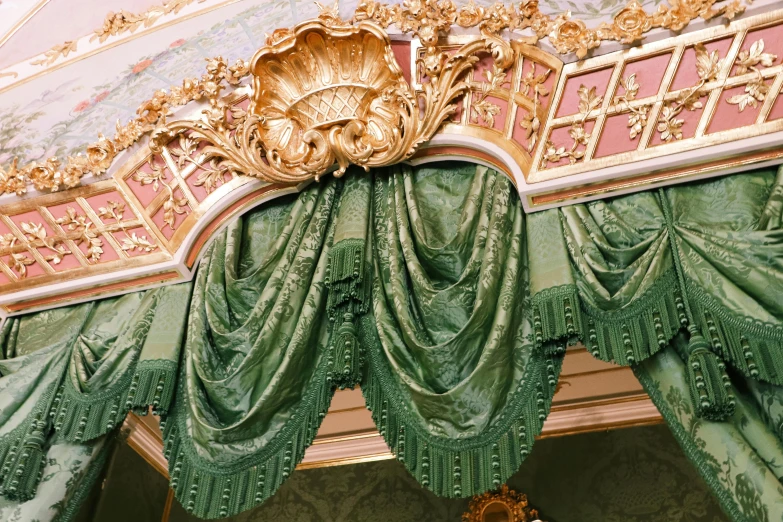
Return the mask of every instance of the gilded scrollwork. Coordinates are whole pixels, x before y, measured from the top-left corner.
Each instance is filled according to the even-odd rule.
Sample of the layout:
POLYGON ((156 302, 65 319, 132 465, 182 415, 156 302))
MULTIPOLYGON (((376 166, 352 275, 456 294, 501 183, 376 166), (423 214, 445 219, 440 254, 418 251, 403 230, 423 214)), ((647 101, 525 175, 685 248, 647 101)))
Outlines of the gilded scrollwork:
POLYGON ((220 56, 207 60, 207 72, 200 79, 194 78, 184 80, 181 86, 174 86, 169 91, 159 90, 148 100, 141 104, 137 112, 138 116, 124 125, 117 122, 115 136, 110 138, 99 135, 98 141, 88 146, 85 155, 69 156, 63 162, 54 157, 20 167, 15 158, 6 169, 0 166, 0 193, 14 193, 20 196, 26 193, 30 184, 38 191, 54 191, 79 185, 82 177, 89 174, 100 175, 107 170, 118 153, 128 148, 139 140, 144 135, 153 131, 159 122, 163 122, 173 107, 180 106, 206 97, 217 99, 222 88, 223 82, 236 86, 249 73, 247 61, 239 60, 232 66, 220 56))
POLYGON ((737 111, 742 112, 748 106, 755 108, 766 99, 769 89, 764 80, 763 76, 759 67, 771 67, 778 58, 775 54, 764 52, 764 42, 762 38, 751 45, 749 49, 740 51, 735 61, 736 67, 736 74, 741 75, 750 72, 754 73, 753 79, 748 82, 745 87, 744 92, 733 96, 727 99, 727 103, 739 106, 737 111))
POLYGON ((471 499, 468 509, 462 516, 462 522, 486 522, 491 519, 504 520, 508 522, 540 522, 538 511, 530 506, 526 495, 511 489, 504 484, 497 490, 475 496, 471 499))
POLYGON ((637 0, 632 0, 616 14, 611 23, 604 23, 594 29, 588 28, 583 21, 571 18, 570 11, 553 16, 540 12, 538 0, 523 0, 518 7, 497 3, 488 8, 479 7, 472 2, 458 9, 452 0, 406 0, 399 4, 388 5, 372 0, 361 0, 354 16, 355 21, 372 20, 384 27, 394 24, 400 31, 426 35, 439 32, 454 23, 462 27, 478 27, 483 31, 497 33, 506 29, 530 29, 534 34, 533 40, 547 38, 557 52, 563 54, 574 53, 579 58, 585 57, 589 50, 596 48, 603 42, 613 40, 628 44, 642 39, 645 33, 657 27, 679 32, 693 20, 699 18, 707 20, 720 16, 730 20, 745 11, 747 0, 669 0, 669 5, 660 4, 654 12, 648 14, 637 0))
MULTIPOLYGON (((636 0, 631 1, 611 22, 592 29, 565 13, 555 16, 541 13, 537 0, 524 0, 517 6, 498 3, 486 8, 470 3, 458 9, 452 0, 406 0, 401 4, 389 5, 371 0, 361 0, 351 22, 340 19, 336 7, 322 7, 321 24, 331 30, 352 31, 371 21, 383 28, 391 24, 418 37, 425 49, 419 65, 429 80, 420 95, 412 92, 400 77, 394 87, 373 98, 372 124, 359 118, 328 135, 314 129, 296 152, 305 162, 295 168, 291 148, 278 148, 262 140, 262 134, 269 139, 274 130, 262 131, 274 118, 251 113, 235 130, 226 132, 224 103, 219 100, 223 84, 235 85, 250 72, 249 63, 241 60, 230 66, 221 56, 208 60, 207 71, 201 78, 190 78, 167 91, 159 90, 139 107, 137 117, 123 125, 118 122, 115 136, 101 138, 87 149, 87 154, 63 158, 50 158, 22 166, 15 160, 0 169, 0 193, 25 194, 30 184, 40 191, 54 191, 79 185, 86 174, 103 175, 117 155, 150 132, 153 148, 173 136, 164 124, 172 108, 206 98, 211 105, 198 124, 201 139, 235 147, 231 154, 206 153, 198 181, 209 193, 216 188, 225 173, 245 173, 271 180, 292 182, 310 176, 309 171, 326 172, 331 157, 338 163, 338 174, 351 162, 368 167, 408 157, 421 142, 429 138, 454 109, 453 102, 466 88, 460 74, 474 66, 475 53, 489 51, 496 53, 495 65, 505 70, 502 60, 514 52, 497 34, 506 29, 530 29, 534 35, 528 42, 547 37, 557 52, 572 53, 581 58, 606 39, 628 43, 641 39, 647 30, 659 27, 678 30, 697 17, 708 19, 721 15, 730 20, 744 9, 744 0, 671 0, 671 5, 660 5, 656 11, 648 14, 636 0), (446 55, 437 48, 437 38, 448 33, 453 25, 479 28, 482 35, 455 55, 446 55), (388 132, 397 144, 381 152, 379 142, 388 132), (422 99, 428 113, 421 116, 414 106, 422 99), (393 125, 388 123, 399 116, 399 121, 393 125)), ((174 13, 196 0, 173 0, 139 14, 111 13, 92 37, 101 40, 152 23, 165 14, 174 13)), ((491 125, 499 110, 482 92, 472 109, 484 124, 491 125)), ((751 83, 738 104, 754 104, 765 94, 766 84, 751 83)), ((280 28, 266 39, 271 48, 291 42, 295 31, 280 28)), ((672 106, 662 112, 661 125, 674 130, 666 136, 676 136, 678 107, 672 106)), ((537 115, 529 112, 526 130, 529 144, 538 141, 537 115)), ((75 50, 75 42, 68 42, 47 54, 46 63, 75 50)), ((176 200, 169 210, 177 213, 176 200)))
MULTIPOLYGON (((510 44, 495 35, 486 34, 449 55, 437 48, 438 32, 449 27, 429 24, 427 13, 422 12, 409 20, 409 27, 419 35, 426 47, 418 63, 427 79, 417 93, 405 80, 393 54, 390 41, 384 30, 375 23, 364 22, 348 25, 335 21, 333 13, 299 25, 296 30, 257 52, 250 66, 253 76, 253 95, 248 112, 227 105, 218 97, 219 89, 208 95, 210 106, 197 121, 177 121, 159 125, 151 137, 150 149, 158 153, 173 140, 185 133, 201 147, 198 163, 203 170, 198 181, 212 189, 225 175, 250 175, 269 182, 294 183, 322 176, 336 166, 335 175, 340 176, 351 163, 366 168, 395 164, 411 156, 420 144, 430 139, 445 119, 455 112, 457 99, 468 91, 469 85, 465 78, 483 53, 491 53, 494 63, 487 92, 498 87, 515 56, 510 44), (230 122, 225 114, 232 111, 230 122)), ((494 111, 488 110, 484 116, 491 118, 494 111)))
POLYGON ((596 93, 596 87, 587 87, 581 84, 577 92, 579 100, 578 107, 580 118, 572 123, 568 132, 573 144, 568 149, 564 146, 557 146, 552 140, 547 140, 544 149, 541 168, 546 168, 549 163, 557 163, 567 158, 570 164, 575 164, 584 158, 585 151, 579 146, 587 147, 591 134, 586 131, 586 119, 592 111, 600 107, 604 98, 596 93))
POLYGON ((708 82, 715 80, 722 66, 722 61, 717 50, 709 52, 703 44, 699 43, 694 46, 696 57, 696 66, 699 82, 695 85, 678 93, 676 97, 663 106, 658 118, 657 130, 663 142, 669 142, 673 140, 681 140, 683 136, 682 127, 685 121, 676 117, 685 109, 692 111, 700 109, 704 106, 699 99, 706 95, 704 87, 708 82))

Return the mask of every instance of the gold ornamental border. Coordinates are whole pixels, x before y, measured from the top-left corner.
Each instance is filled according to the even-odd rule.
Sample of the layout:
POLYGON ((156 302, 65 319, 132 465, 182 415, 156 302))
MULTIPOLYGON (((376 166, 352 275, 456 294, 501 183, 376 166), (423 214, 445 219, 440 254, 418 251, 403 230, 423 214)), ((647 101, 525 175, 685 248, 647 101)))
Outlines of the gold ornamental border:
MULTIPOLYGON (((372 21, 384 28, 394 24, 400 31, 417 36, 425 47, 434 47, 439 37, 448 34, 453 25, 465 28, 478 27, 484 38, 496 37, 504 30, 530 29, 535 35, 526 41, 532 44, 545 37, 560 54, 575 53, 579 59, 605 41, 617 41, 627 44, 641 40, 646 33, 658 27, 678 31, 698 17, 707 20, 721 16, 730 21, 745 10, 747 0, 670 0, 670 5, 660 5, 653 13, 647 13, 637 0, 631 0, 611 21, 593 29, 580 20, 572 19, 569 11, 552 17, 539 11, 538 0, 525 0, 517 7, 499 2, 488 8, 477 6, 472 2, 458 9, 452 0, 406 0, 400 5, 390 5, 370 0, 363 0, 356 9, 351 24, 372 21)), ((85 175, 100 176, 108 170, 118 153, 128 148, 165 121, 172 108, 202 99, 216 99, 224 83, 235 86, 249 73, 249 63, 240 59, 232 66, 219 56, 208 60, 206 73, 200 78, 184 79, 182 85, 158 91, 137 109, 138 117, 123 125, 117 122, 117 132, 112 138, 99 135, 98 140, 87 147, 85 155, 70 156, 62 160, 54 157, 20 166, 17 157, 6 167, 0 166, 0 193, 24 195, 32 184, 40 192, 76 187, 85 175)), ((172 0, 138 14, 123 12, 108 14, 103 25, 94 32, 93 39, 105 40, 110 37, 153 25, 161 16, 176 12, 196 0, 172 0)), ((49 52, 44 64, 51 63, 75 50, 75 42, 66 42, 49 52)), ((340 20, 336 5, 325 7, 320 5, 322 18, 330 20, 333 25, 348 25, 340 20)), ((291 29, 278 29, 267 38, 267 45, 273 45, 291 36, 291 29)))

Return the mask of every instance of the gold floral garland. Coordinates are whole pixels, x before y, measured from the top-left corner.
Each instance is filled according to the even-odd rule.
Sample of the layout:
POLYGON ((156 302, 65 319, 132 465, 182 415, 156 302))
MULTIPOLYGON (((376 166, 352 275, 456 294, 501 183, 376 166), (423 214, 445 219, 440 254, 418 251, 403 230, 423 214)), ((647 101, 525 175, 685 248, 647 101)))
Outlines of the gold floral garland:
MULTIPOLYGON (((401 31, 415 34, 426 47, 434 47, 440 34, 448 33, 454 24, 464 28, 477 27, 484 33, 496 34, 506 29, 533 29, 535 41, 546 37, 559 53, 575 53, 580 59, 606 39, 630 44, 642 38, 644 33, 654 28, 663 28, 679 31, 695 18, 710 19, 720 15, 729 20, 745 10, 744 0, 671 0, 672 6, 660 5, 653 14, 647 14, 637 0, 633 0, 616 15, 612 23, 603 23, 596 29, 588 29, 582 21, 570 19, 570 12, 553 17, 540 12, 537 0, 524 0, 518 8, 499 2, 486 9, 472 2, 458 10, 453 0, 405 0, 401 5, 389 5, 371 0, 362 0, 354 15, 354 22, 372 20, 385 28, 394 23, 401 31)), ((30 183, 39 191, 54 191, 79 185, 83 176, 103 174, 109 168, 117 154, 129 147, 164 121, 171 108, 204 98, 215 100, 222 89, 222 81, 235 86, 249 73, 249 62, 240 59, 231 67, 223 57, 207 59, 207 72, 200 78, 185 79, 181 86, 174 86, 169 91, 159 90, 137 109, 138 117, 123 125, 117 124, 117 131, 113 139, 100 135, 98 141, 88 146, 85 155, 68 156, 63 163, 55 157, 20 167, 16 157, 7 168, 0 167, 0 193, 25 194, 30 183)), ((136 29, 146 18, 123 13, 110 13, 101 29, 97 30, 94 37, 104 40, 109 36, 136 29)), ((268 46, 291 35, 291 29, 277 29, 267 39, 268 46)), ((194 0, 173 0, 162 7, 164 14, 177 10, 194 0)), ((321 5, 321 17, 339 18, 336 6, 325 7, 321 5)), ((423 60, 426 67, 428 57, 423 60)))
POLYGON ((531 44, 546 37, 559 54, 575 53, 578 59, 584 58, 589 50, 596 48, 604 41, 618 41, 624 44, 630 44, 643 38, 644 33, 656 28, 680 31, 697 17, 706 20, 721 16, 730 21, 745 11, 747 0, 670 0, 670 5, 659 5, 655 12, 648 14, 637 0, 633 0, 617 13, 611 23, 603 23, 595 29, 588 28, 583 21, 571 18, 570 10, 554 17, 540 12, 538 0, 522 0, 519 8, 499 2, 486 9, 471 2, 458 10, 452 0, 406 0, 401 4, 390 5, 370 0, 362 0, 353 16, 356 21, 372 20, 384 27, 394 24, 399 30, 416 34, 423 41, 434 38, 441 32, 447 32, 454 23, 462 28, 478 27, 482 30, 496 34, 503 30, 531 29, 535 35, 531 44))

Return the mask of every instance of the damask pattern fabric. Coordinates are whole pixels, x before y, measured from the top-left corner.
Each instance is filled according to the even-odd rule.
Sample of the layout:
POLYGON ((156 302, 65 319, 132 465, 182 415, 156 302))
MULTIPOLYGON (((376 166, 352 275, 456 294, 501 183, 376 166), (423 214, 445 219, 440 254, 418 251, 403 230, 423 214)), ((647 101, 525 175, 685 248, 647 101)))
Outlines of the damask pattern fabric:
POLYGON ((87 443, 74 443, 60 442, 51 446, 48 451, 36 497, 26 501, 11 501, 0 498, 0 520, 7 522, 70 522, 75 519, 80 507, 104 469, 105 463, 113 444, 107 437, 102 437, 87 443))
POLYGON ((161 415, 172 489, 186 510, 203 519, 229 516, 251 508, 269 498, 291 474, 316 433, 336 387, 360 385, 381 435, 419 484, 441 496, 466 497, 497 487, 508 479, 526 457, 549 412, 566 346, 582 341, 597 358, 634 366, 688 454, 719 495, 724 508, 736 521, 752 520, 751 512, 779 516, 783 404, 783 175, 764 171, 526 215, 508 178, 480 166, 449 163, 436 168, 399 166, 369 173, 357 171, 312 185, 298 195, 273 201, 230 224, 208 249, 193 282, 8 320, 3 328, 0 356, 0 494, 18 502, 33 497, 46 455, 54 440, 87 444, 116 428, 131 408, 144 413, 150 406, 161 415), (692 396, 687 412, 676 396, 692 396))
POLYGON ((783 232, 780 228, 783 186, 783 174, 763 170, 714 180, 544 212, 530 216, 527 231, 532 242, 547 243, 540 255, 533 256, 533 301, 542 322, 542 339, 577 335, 597 358, 625 365, 639 363, 664 347, 686 325, 691 333, 691 366, 698 367, 690 381, 701 386, 691 392, 702 403, 712 401, 725 403, 711 410, 718 419, 730 413, 733 399, 723 393, 728 381, 721 361, 711 361, 715 354, 746 376, 777 385, 783 384, 783 265, 783 232))
POLYGON ((314 438, 333 394, 328 353, 330 327, 326 315, 326 274, 328 257, 334 231, 331 216, 338 194, 338 182, 331 181, 313 185, 293 200, 278 201, 232 223, 211 246, 200 265, 191 306, 176 404, 163 433, 174 494, 188 511, 205 518, 225 517, 251 508, 272 495, 293 470, 314 438), (274 235, 257 233, 274 229, 274 235))
POLYGON ((513 187, 505 176, 476 166, 453 167, 450 177, 423 167, 417 171, 401 165, 374 176, 374 280, 372 312, 363 318, 360 339, 368 354, 369 363, 362 390, 381 434, 420 484, 442 496, 465 497, 500 486, 517 468, 528 453, 546 418, 563 357, 535 349, 532 320, 526 301, 528 273, 523 213, 513 187))
POLYGON ((0 371, 0 494, 11 500, 25 501, 33 497, 39 480, 47 449, 54 439, 66 442, 87 442, 103 435, 120 425, 129 410, 136 409, 144 414, 151 405, 165 412, 173 384, 190 290, 189 284, 161 288, 7 320, 2 331, 0 371))
POLYGON ((725 513, 735 522, 769 522, 783 519, 783 440, 781 432, 783 388, 736 377, 737 389, 733 390, 738 399, 735 413, 726 422, 713 422, 697 416, 688 397, 689 384, 686 377, 687 341, 682 334, 673 339, 672 346, 636 367, 635 372, 661 413, 686 454, 715 495, 725 513), (742 390, 749 385, 752 390, 742 390))

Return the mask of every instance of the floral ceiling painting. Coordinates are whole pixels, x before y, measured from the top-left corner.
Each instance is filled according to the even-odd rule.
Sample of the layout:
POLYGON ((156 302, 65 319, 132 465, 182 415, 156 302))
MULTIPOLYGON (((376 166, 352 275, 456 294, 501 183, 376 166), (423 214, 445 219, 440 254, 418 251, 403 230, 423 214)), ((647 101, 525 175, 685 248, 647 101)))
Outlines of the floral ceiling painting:
MULTIPOLYGON (((119 18, 132 19, 129 11, 121 11, 106 20, 89 41, 101 42, 103 46, 80 55, 76 51, 78 37, 68 43, 75 51, 69 55, 54 50, 32 61, 40 71, 20 78, 13 65, 0 69, 0 168, 7 168, 16 157, 21 165, 55 156, 60 158, 80 152, 100 134, 112 135, 118 122, 124 123, 135 117, 137 107, 157 90, 179 84, 183 78, 201 76, 206 58, 222 55, 231 63, 239 58, 249 59, 276 28, 287 27, 318 14, 318 6, 310 0, 199 0, 169 0, 154 12, 148 11, 149 20, 142 18, 124 35, 112 25, 119 18), (191 5, 200 10, 165 22, 158 22, 158 17, 176 15, 181 7, 191 5)), ((592 26, 608 20, 627 4, 626 0, 604 0, 597 2, 562 0, 540 0, 540 12, 553 15, 567 11, 592 26)), ((339 0, 339 9, 344 17, 349 17, 356 8, 357 0, 339 0)), ((650 12, 666 0, 647 0, 640 3, 650 12)), ((116 7, 113 1, 105 6, 99 2, 91 7, 98 10, 116 7)), ((45 1, 43 9, 32 17, 44 15, 51 7, 45 1)), ((493 0, 476 0, 477 5, 490 6, 493 0)), ((142 4, 129 2, 128 10, 142 4)), ((458 0, 457 5, 467 4, 466 0, 458 0)), ((759 0, 756 5, 770 2, 759 0)))

